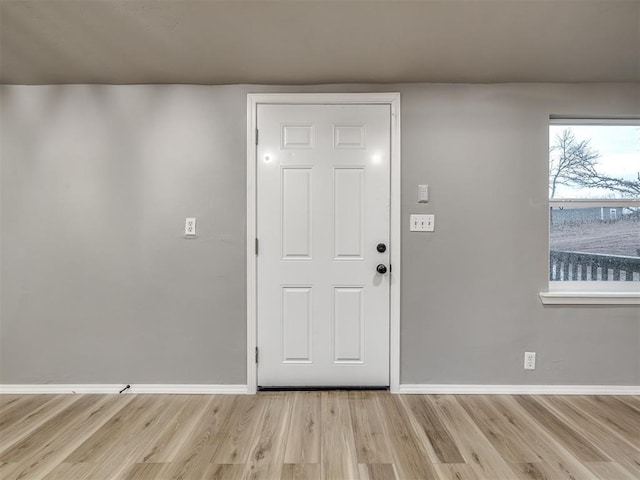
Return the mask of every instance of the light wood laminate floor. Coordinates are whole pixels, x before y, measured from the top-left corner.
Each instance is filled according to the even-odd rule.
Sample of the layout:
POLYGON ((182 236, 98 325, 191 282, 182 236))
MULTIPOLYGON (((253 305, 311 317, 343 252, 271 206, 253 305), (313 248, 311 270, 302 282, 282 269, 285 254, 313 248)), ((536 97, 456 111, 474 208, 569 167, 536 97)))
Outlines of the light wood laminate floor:
POLYGON ((0 479, 87 479, 160 480, 167 479, 333 479, 392 480, 432 479, 453 480, 476 479, 568 479, 640 479, 640 397, 572 396, 392 395, 386 392, 291 392, 283 393, 262 393, 252 396, 214 395, 0 395, 0 479))

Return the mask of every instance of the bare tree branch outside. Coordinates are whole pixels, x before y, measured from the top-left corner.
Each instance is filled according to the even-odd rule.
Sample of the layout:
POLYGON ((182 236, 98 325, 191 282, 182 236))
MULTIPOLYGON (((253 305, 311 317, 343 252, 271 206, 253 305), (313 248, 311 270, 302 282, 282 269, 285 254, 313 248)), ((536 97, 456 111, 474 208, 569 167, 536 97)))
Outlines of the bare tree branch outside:
POLYGON ((600 157, 600 153, 592 148, 590 139, 578 141, 569 127, 556 135, 555 142, 550 148, 550 198, 555 198, 558 185, 574 186, 607 190, 621 194, 622 198, 640 197, 640 156, 638 160, 638 171, 635 179, 628 179, 606 175, 598 170, 598 161, 600 157))
POLYGON ((560 133, 556 135, 555 142, 550 149, 550 198, 555 198, 556 192, 558 185, 573 186, 582 184, 583 179, 589 178, 597 174, 595 167, 599 156, 598 152, 593 150, 590 146, 590 140, 577 141, 571 130, 567 128, 560 133))

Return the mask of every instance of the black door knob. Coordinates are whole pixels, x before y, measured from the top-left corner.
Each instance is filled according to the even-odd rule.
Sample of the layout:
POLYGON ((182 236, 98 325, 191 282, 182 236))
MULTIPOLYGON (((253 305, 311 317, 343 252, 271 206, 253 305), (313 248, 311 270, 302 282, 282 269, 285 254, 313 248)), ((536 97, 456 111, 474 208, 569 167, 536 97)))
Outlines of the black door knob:
POLYGON ((386 245, 383 243, 379 243, 376 248, 378 252, 383 253, 386 251, 386 245))
POLYGON ((380 274, 385 274, 387 271, 387 267, 383 264, 379 264, 376 268, 377 272, 380 274))

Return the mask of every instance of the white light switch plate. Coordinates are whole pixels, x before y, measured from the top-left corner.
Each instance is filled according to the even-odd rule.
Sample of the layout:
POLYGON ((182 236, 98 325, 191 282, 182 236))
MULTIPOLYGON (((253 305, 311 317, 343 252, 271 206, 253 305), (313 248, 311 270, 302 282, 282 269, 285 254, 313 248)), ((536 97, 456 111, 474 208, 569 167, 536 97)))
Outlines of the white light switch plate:
POLYGON ((188 236, 195 236, 196 234, 196 218, 186 218, 185 227, 185 235, 188 236))
POLYGON ((411 214, 410 217, 410 231, 419 232, 433 232, 435 228, 435 215, 431 214, 424 215, 422 214, 411 214))

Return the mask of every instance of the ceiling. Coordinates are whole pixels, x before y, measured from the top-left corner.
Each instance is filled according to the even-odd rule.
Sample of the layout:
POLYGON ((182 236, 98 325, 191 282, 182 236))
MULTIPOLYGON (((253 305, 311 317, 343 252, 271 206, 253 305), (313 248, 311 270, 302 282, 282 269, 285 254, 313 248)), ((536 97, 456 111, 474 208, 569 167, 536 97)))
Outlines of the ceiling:
POLYGON ((422 1, 380 0, 288 1, 96 0, 0 0, 0 83, 10 84, 108 83, 114 84, 180 83, 201 84, 259 83, 272 84, 443 82, 640 82, 640 0, 426 0, 422 1))

